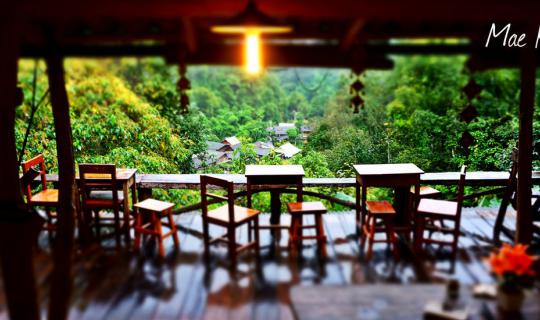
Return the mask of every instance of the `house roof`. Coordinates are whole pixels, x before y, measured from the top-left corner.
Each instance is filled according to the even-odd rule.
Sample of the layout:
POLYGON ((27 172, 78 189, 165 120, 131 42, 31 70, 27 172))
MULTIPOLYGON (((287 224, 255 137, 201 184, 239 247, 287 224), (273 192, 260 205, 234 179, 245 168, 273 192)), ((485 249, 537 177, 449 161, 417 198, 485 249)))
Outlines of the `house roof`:
POLYGON ((207 146, 207 150, 211 150, 215 151, 219 150, 225 146, 223 143, 212 141, 206 141, 207 146))
POLYGON ((254 150, 258 157, 259 155, 260 157, 268 155, 273 149, 268 148, 254 147, 254 150))
POLYGON ((254 144, 255 147, 264 148, 274 148, 274 146, 272 142, 268 142, 256 141, 254 144))
POLYGON ((301 150, 292 144, 288 142, 276 149, 276 152, 281 154, 286 158, 290 158, 302 151, 301 150))
POLYGON ((223 140, 222 143, 225 144, 229 145, 231 146, 233 150, 237 148, 241 143, 239 139, 235 136, 231 136, 233 137, 228 137, 223 140))
POLYGON ((287 135, 287 130, 295 128, 295 124, 293 123, 280 123, 276 126, 275 126, 267 128, 267 131, 273 132, 277 135, 287 135))

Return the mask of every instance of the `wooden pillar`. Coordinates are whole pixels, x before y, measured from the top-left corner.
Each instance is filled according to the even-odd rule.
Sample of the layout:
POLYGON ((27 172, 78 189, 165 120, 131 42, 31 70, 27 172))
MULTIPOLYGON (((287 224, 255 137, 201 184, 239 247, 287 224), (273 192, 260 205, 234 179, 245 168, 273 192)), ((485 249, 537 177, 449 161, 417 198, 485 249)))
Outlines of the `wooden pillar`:
POLYGON ((72 283, 72 254, 74 233, 75 201, 77 194, 75 183, 75 173, 71 126, 69 112, 69 103, 65 85, 63 62, 63 57, 53 48, 47 58, 47 70, 50 92, 50 98, 53 111, 56 138, 59 173, 59 200, 57 230, 53 248, 54 268, 52 274, 52 284, 50 292, 49 309, 49 319, 67 319, 72 283))
POLYGON ((521 87, 519 117, 519 139, 518 162, 517 202, 516 242, 528 244, 532 239, 532 211, 531 207, 532 185, 531 170, 532 172, 532 143, 533 119, 535 96, 536 66, 535 49, 527 47, 523 49, 521 60, 521 87))
POLYGON ((39 230, 32 226, 32 217, 25 208, 19 182, 19 173, 14 131, 15 127, 15 120, 18 50, 17 27, 9 21, 0 21, 0 93, 0 150, 2 154, 0 161, 0 255, 4 288, 10 319, 39 319, 38 300, 33 266, 32 262, 33 248, 39 230))

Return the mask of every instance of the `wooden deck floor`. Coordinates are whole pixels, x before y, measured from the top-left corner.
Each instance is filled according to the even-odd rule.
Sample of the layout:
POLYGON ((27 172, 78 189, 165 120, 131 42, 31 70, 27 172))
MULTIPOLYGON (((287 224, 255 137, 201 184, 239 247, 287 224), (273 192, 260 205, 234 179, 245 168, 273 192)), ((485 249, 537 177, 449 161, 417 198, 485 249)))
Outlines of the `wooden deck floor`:
MULTIPOLYGON (((228 273, 225 247, 214 246, 210 267, 204 264, 202 256, 203 251, 200 214, 196 213, 183 214, 176 217, 180 230, 181 249, 175 255, 171 238, 167 239, 167 256, 162 263, 155 258, 155 251, 150 244, 139 254, 105 248, 99 248, 76 257, 74 287, 70 315, 72 319, 292 319, 289 291, 292 286, 313 286, 319 284, 349 285, 353 284, 390 282, 394 283, 433 282, 441 281, 449 277, 456 277, 463 283, 493 282, 483 259, 491 248, 490 239, 495 212, 491 209, 476 208, 464 210, 459 253, 454 275, 446 272, 450 265, 443 252, 432 251, 427 259, 414 258, 407 246, 402 245, 400 261, 395 262, 384 244, 378 245, 371 263, 366 263, 360 254, 355 232, 353 213, 329 213, 323 218, 328 239, 327 258, 322 261, 317 258, 314 245, 307 242, 300 259, 291 258, 286 248, 287 238, 284 232, 278 245, 273 245, 268 231, 262 231, 262 263, 257 271, 254 257, 250 252, 242 255, 239 262, 239 273, 235 279, 228 273)), ((49 284, 49 278, 52 267, 50 252, 47 246, 47 237, 43 236, 35 260, 43 311, 45 314, 49 284)), ((0 290, 0 319, 7 318, 3 290, 0 290)), ((239 232, 240 241, 246 240, 247 232, 239 232)), ((261 215, 262 222, 269 219, 269 215, 261 215)), ((507 223, 511 223, 514 216, 510 213, 507 223)), ((283 221, 291 219, 288 215, 283 215, 283 221)))

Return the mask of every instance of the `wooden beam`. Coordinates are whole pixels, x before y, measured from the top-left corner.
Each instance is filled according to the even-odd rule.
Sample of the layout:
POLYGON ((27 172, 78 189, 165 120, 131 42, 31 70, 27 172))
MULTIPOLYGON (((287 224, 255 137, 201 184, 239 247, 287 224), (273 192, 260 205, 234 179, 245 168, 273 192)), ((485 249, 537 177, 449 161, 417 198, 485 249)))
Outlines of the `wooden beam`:
POLYGON ((188 18, 184 17, 182 20, 184 39, 187 45, 188 49, 191 54, 195 53, 197 50, 197 40, 195 32, 192 21, 188 18))
MULTIPOLYGON (((536 58, 535 49, 526 47, 522 50, 523 55, 521 61, 521 85, 520 98, 519 121, 518 165, 517 201, 516 242, 528 244, 532 239, 532 210, 531 206, 532 186, 532 160, 533 120, 535 96, 536 72, 536 58)), ((529 36, 534 34, 529 31, 529 36)))
MULTIPOLYGON (((338 46, 264 46, 265 62, 267 66, 285 66, 347 68, 351 65, 350 57, 345 53, 340 51, 338 46)), ((175 46, 159 45, 128 45, 110 46, 98 45, 96 46, 66 46, 61 49, 64 56, 79 57, 105 57, 128 56, 164 56, 172 63, 178 63, 178 53, 175 46)), ((232 65, 243 65, 243 56, 241 44, 230 45, 210 46, 200 47, 196 54, 191 54, 186 57, 186 63, 191 64, 232 65)), ((393 62, 382 54, 369 55, 366 61, 366 67, 374 69, 389 69, 393 67, 393 62)), ((23 52, 25 57, 41 57, 45 55, 45 48, 39 47, 24 47, 23 52)))
POLYGON ((72 136, 69 112, 69 103, 65 85, 63 62, 63 58, 55 48, 51 45, 51 51, 47 57, 47 70, 50 92, 50 98, 53 111, 55 130, 59 171, 59 200, 56 236, 53 245, 54 268, 52 274, 52 285, 50 290, 49 311, 49 319, 67 319, 72 285, 72 255, 74 232, 74 219, 76 212, 75 202, 78 193, 75 183, 75 176, 74 159, 72 145, 72 136))
MULTIPOLYGON (((299 17, 309 19, 351 19, 360 18, 364 19, 410 21, 426 20, 433 21, 453 21, 460 20, 464 22, 479 21, 491 22, 496 21, 533 21, 538 20, 537 14, 540 10, 540 3, 523 0, 503 1, 479 0, 475 1, 463 0, 445 0, 436 2, 425 0, 406 1, 398 0, 383 0, 379 1, 363 0, 295 0, 258 0, 257 4, 260 10, 266 14, 278 18, 299 17)), ((60 0, 42 1, 36 0, 18 1, 5 9, 0 15, 23 17, 27 19, 63 19, 70 17, 75 19, 99 17, 146 18, 177 18, 181 17, 202 18, 224 18, 233 16, 241 12, 245 7, 246 1, 226 0, 186 0, 182 1, 168 0, 141 1, 123 0, 110 1, 106 0, 82 0, 78 1, 60 0)))
MULTIPOLYGON (((470 44, 444 45, 411 45, 365 44, 364 49, 368 56, 368 68, 381 69, 392 68, 393 63, 384 56, 389 55, 456 55, 471 54, 468 64, 472 70, 481 70, 500 67, 504 68, 519 67, 521 61, 518 50, 488 49, 470 44)), ((270 66, 310 66, 334 68, 349 68, 351 63, 348 53, 341 51, 337 45, 294 46, 276 45, 265 45, 265 63, 270 66)), ((62 45, 61 51, 64 56, 79 57, 111 57, 134 56, 164 56, 170 59, 170 63, 177 63, 177 44, 169 45, 165 44, 143 45, 122 44, 118 45, 80 45, 68 44, 62 45)), ((199 48, 197 52, 187 57, 187 64, 234 65, 241 65, 243 57, 241 43, 235 44, 208 45, 199 48)), ((45 57, 47 48, 43 46, 36 47, 30 46, 24 46, 20 54, 25 57, 45 57)), ((540 51, 536 56, 540 59, 540 51)))
POLYGON ((0 211, 0 256, 3 281, 3 287, 6 297, 9 315, 10 319, 39 319, 38 299, 33 264, 33 249, 37 236, 37 230, 33 231, 31 224, 31 217, 25 207, 19 182, 19 172, 15 139, 15 119, 18 51, 17 26, 9 20, 0 21, 0 71, 0 114, 0 149, 2 153, 0 160, 0 211))
POLYGON ((365 24, 365 20, 359 19, 355 19, 350 26, 340 44, 340 48, 342 51, 346 51, 354 44, 357 39, 357 37, 360 32, 365 24))

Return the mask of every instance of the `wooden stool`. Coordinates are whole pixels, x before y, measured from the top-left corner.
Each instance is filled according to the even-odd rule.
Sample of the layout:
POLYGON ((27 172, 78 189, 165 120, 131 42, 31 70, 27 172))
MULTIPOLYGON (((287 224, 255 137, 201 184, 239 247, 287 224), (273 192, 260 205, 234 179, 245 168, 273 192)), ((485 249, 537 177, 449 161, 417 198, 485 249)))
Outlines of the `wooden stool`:
POLYGON ((392 246, 393 252, 396 259, 399 257, 398 252, 396 235, 394 229, 394 220, 396 213, 392 205, 387 201, 366 201, 367 213, 366 221, 361 230, 361 250, 364 251, 365 242, 367 237, 368 243, 368 251, 366 256, 366 260, 370 261, 373 250, 373 243, 378 242, 385 242, 392 246), (386 240, 375 240, 375 233, 386 233, 386 240), (382 222, 382 226, 377 226, 377 222, 382 222))
POLYGON ((289 230, 289 246, 293 245, 297 246, 303 239, 313 239, 317 240, 317 244, 321 254, 325 257, 326 253, 325 245, 326 239, 322 219, 322 214, 326 213, 327 211, 324 205, 320 202, 296 202, 296 203, 287 203, 288 211, 291 215, 291 224, 289 230), (303 217, 308 214, 313 214, 315 218, 315 225, 303 225, 303 217), (302 229, 313 228, 317 231, 315 236, 303 236, 302 229))
POLYGON ((173 236, 174 243, 177 250, 179 249, 179 241, 177 233, 177 229, 172 216, 172 209, 175 204, 152 199, 147 199, 134 205, 135 209, 135 248, 139 250, 141 239, 141 234, 147 234, 156 238, 158 244, 159 256, 163 258, 164 254, 163 239, 169 236, 173 236), (143 225, 142 216, 144 212, 149 213, 148 222, 143 225), (164 235, 162 231, 162 224, 170 228, 169 232, 164 235), (160 219, 167 215, 168 221, 167 223, 162 223, 160 219))

